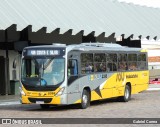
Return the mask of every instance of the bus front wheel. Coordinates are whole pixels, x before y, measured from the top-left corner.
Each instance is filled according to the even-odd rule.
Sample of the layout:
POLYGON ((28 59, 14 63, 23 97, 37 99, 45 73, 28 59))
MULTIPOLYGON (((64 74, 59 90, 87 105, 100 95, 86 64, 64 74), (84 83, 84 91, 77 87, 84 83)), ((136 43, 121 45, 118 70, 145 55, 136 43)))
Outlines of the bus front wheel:
POLYGON ((126 85, 124 93, 124 96, 122 96, 118 99, 123 102, 128 102, 130 100, 131 96, 131 89, 129 85, 126 85))
POLYGON ((81 101, 80 108, 85 109, 90 106, 90 93, 85 89, 84 89, 82 94, 81 101))

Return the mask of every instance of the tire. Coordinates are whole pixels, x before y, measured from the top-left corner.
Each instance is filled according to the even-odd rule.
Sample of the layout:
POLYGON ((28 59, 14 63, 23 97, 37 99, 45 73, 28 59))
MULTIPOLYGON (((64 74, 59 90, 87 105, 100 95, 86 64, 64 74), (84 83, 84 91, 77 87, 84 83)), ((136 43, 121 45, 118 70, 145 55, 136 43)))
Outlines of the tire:
POLYGON ((40 107, 43 109, 49 109, 50 107, 50 105, 46 104, 40 104, 40 107))
POLYGON ((81 109, 85 109, 90 106, 90 93, 85 89, 84 89, 82 94, 80 107, 81 109))
POLYGON ((123 102, 128 102, 130 100, 131 96, 131 90, 130 86, 126 85, 124 93, 124 96, 122 96, 118 99, 123 102))

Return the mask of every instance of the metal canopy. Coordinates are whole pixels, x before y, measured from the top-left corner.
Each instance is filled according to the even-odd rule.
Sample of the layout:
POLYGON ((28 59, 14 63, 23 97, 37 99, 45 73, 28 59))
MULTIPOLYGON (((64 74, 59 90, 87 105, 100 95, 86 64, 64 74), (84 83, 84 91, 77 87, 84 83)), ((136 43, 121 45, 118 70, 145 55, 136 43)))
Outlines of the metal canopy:
POLYGON ((60 34, 60 28, 57 28, 50 33, 46 33, 46 27, 43 27, 37 31, 36 32, 32 31, 32 26, 30 25, 20 31, 17 30, 17 25, 15 24, 13 24, 4 30, 0 30, 0 49, 8 49, 13 50, 11 49, 16 49, 15 44, 17 47, 17 43, 19 45, 21 44, 20 48, 21 47, 29 45, 40 45, 56 43, 73 44, 78 44, 84 42, 115 42, 116 40, 114 36, 114 34, 109 35, 111 36, 105 37, 104 33, 96 37, 94 36, 95 32, 93 31, 87 35, 84 35, 84 31, 82 30, 77 33, 78 34, 72 35, 72 29, 70 29, 64 33, 62 34, 60 34), (27 41, 27 45, 26 43, 27 41))
MULTIPOLYGON (((160 26, 160 8, 150 8, 142 6, 132 5, 134 4, 121 3, 115 0, 66 0, 68 1, 62 0, 11 0, 0 0, 0 29, 4 30, 13 24, 17 24, 16 31, 22 31, 29 26, 32 25, 32 30, 30 30, 34 33, 35 37, 37 33, 41 33, 42 37, 44 33, 50 33, 49 38, 51 34, 59 35, 56 32, 60 34, 67 34, 74 37, 78 34, 83 32, 83 36, 98 37, 103 36, 107 37, 114 33, 115 37, 120 36, 123 34, 125 38, 131 37, 136 38, 140 37, 140 39, 145 38, 152 39, 152 38, 156 39, 160 39, 160 33, 159 35, 160 28, 157 26, 160 26)), ((4 32, 0 30, 0 41, 3 41, 4 32)), ((32 35, 29 35, 29 38, 32 38, 32 35)), ((17 32, 15 36, 19 36, 17 32)))

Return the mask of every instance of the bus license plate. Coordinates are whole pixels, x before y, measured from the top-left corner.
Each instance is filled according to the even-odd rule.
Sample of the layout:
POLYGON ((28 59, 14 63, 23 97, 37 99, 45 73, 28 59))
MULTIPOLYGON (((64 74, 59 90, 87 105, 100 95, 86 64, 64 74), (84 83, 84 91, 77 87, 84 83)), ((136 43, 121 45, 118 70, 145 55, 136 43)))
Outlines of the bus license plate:
POLYGON ((44 101, 36 101, 36 104, 44 104, 44 101))

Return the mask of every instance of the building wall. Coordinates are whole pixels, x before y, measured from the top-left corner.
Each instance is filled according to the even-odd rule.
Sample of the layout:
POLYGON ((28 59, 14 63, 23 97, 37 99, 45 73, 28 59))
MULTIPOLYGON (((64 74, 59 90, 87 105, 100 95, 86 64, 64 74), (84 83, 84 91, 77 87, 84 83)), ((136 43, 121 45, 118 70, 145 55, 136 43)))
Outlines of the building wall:
POLYGON ((5 58, 6 54, 5 50, 0 50, 0 56, 4 56, 5 58))
POLYGON ((160 52, 159 54, 160 50, 160 41, 156 41, 152 40, 148 41, 150 40, 146 41, 148 40, 142 40, 142 48, 146 48, 148 51, 148 63, 150 71, 152 69, 160 69, 160 52))
POLYGON ((10 80, 19 80, 20 72, 20 56, 17 51, 11 50, 9 50, 8 54, 9 52, 9 68, 10 80), (17 61, 17 66, 15 70, 13 67, 13 62, 15 58, 17 61), (13 73, 14 69, 16 72, 16 76, 15 79, 13 75, 14 71, 13 73))
MULTIPOLYGON (((18 55, 18 52, 13 50, 9 50, 8 52, 9 58, 9 72, 10 80, 19 80, 19 79, 20 74, 19 76, 20 69, 20 55, 18 55), (16 69, 13 69, 13 62, 15 58, 19 61, 17 61, 17 65, 16 69), (13 70, 16 70, 16 79, 14 79, 13 72, 13 70)), ((6 57, 6 51, 4 50, 0 50, 0 56, 2 56, 6 57)))

